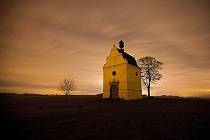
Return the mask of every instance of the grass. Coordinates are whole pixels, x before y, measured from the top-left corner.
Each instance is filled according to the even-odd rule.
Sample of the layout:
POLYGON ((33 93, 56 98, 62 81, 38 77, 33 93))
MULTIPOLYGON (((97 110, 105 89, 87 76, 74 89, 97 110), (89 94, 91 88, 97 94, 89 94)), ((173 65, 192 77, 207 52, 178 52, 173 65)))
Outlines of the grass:
POLYGON ((171 139, 182 139, 186 140, 191 139, 206 139, 210 137, 210 100, 204 99, 164 98, 145 99, 134 101, 119 101, 101 100, 99 96, 73 96, 69 97, 69 105, 65 105, 65 96, 50 96, 30 95, 0 94, 0 109, 1 117, 0 115, 2 137, 5 136, 8 140, 14 137, 17 139, 70 139, 80 140, 95 139, 99 140, 116 139, 150 139, 154 140, 171 139))

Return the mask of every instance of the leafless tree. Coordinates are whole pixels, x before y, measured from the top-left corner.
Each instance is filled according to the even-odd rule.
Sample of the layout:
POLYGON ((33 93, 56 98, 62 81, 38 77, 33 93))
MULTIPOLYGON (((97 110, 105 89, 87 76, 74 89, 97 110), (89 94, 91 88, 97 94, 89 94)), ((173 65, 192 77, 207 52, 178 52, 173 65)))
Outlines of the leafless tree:
POLYGON ((70 93, 75 87, 74 80, 73 79, 69 77, 70 78, 65 78, 61 84, 60 83, 60 88, 64 93, 66 100, 66 104, 68 104, 68 95, 70 95, 70 93))
POLYGON ((142 80, 146 87, 148 91, 148 98, 150 98, 150 91, 151 83, 157 82, 157 81, 161 79, 162 75, 159 72, 160 68, 161 70, 162 68, 163 63, 157 60, 153 57, 150 57, 146 56, 146 57, 138 59, 137 62, 139 66, 141 69, 141 74, 142 80))

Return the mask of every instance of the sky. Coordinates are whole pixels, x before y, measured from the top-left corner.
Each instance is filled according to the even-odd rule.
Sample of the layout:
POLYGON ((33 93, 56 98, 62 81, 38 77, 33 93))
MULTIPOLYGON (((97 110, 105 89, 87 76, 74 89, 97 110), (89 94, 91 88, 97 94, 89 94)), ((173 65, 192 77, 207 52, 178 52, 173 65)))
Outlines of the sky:
MULTIPOLYGON (((210 1, 206 0, 102 0, 5 0, 1 0, 0 13, 0 91, 14 92, 19 93, 31 93, 54 94, 59 93, 58 86, 63 79, 70 76, 74 79, 77 93, 88 94, 102 93, 103 70, 102 68, 111 49, 114 43, 116 46, 121 39, 125 42, 125 51, 133 56, 137 59, 147 56, 151 56, 164 63, 163 68, 160 72, 163 74, 163 78, 158 82, 152 85, 152 95, 198 96, 210 96, 210 1)), ((146 94, 146 89, 143 88, 143 93, 146 94)))

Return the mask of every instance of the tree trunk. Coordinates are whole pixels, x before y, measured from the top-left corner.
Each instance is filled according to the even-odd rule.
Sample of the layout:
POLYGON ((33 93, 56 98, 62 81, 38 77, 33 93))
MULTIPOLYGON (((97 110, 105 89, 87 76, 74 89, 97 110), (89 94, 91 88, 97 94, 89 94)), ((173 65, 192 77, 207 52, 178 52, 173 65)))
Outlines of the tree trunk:
POLYGON ((148 98, 150 98, 150 86, 146 87, 148 88, 148 98))
POLYGON ((147 88, 148 88, 148 98, 151 98, 150 93, 150 89, 151 79, 149 79, 149 84, 147 88))

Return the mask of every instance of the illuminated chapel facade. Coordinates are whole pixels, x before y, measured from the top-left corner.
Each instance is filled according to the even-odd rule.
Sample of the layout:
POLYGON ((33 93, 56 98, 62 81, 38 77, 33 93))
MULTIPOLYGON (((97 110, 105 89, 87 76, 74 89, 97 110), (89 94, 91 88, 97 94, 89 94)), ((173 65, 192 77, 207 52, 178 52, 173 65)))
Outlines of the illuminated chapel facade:
POLYGON ((127 100, 133 100, 140 99, 142 98, 141 77, 141 70, 138 66, 134 57, 133 57, 124 51, 124 44, 122 40, 119 43, 119 48, 117 48, 114 44, 111 50, 111 51, 106 60, 106 62, 103 67, 103 98, 117 98, 127 100))

